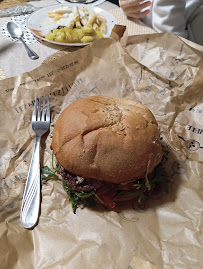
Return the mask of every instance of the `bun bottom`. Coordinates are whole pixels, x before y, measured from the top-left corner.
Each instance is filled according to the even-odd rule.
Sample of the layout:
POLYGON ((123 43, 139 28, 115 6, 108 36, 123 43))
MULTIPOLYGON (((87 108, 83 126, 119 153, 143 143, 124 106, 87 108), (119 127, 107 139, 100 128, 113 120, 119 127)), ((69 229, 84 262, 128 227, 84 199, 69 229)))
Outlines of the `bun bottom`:
POLYGON ((136 200, 137 199, 137 195, 133 196, 128 195, 130 196, 126 195, 119 195, 119 197, 115 198, 114 201, 117 202, 121 202, 125 201, 136 200))

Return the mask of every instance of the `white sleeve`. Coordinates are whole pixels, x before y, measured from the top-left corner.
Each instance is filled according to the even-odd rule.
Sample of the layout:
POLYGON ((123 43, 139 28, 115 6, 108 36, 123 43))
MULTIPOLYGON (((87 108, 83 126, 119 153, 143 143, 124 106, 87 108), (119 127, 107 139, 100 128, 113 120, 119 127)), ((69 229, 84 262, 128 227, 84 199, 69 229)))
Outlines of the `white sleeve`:
POLYGON ((187 38, 188 34, 186 30, 185 10, 186 2, 185 0, 154 0, 153 2, 152 21, 152 25, 154 29, 158 32, 168 32, 176 34, 181 36, 187 38))

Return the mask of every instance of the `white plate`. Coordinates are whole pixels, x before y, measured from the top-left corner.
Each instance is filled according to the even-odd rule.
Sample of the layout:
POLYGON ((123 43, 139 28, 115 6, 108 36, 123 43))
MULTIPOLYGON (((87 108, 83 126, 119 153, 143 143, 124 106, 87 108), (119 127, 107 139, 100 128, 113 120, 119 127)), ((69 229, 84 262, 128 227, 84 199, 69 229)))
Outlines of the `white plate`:
MULTIPOLYGON (((90 43, 67 43, 57 42, 45 39, 44 37, 40 35, 41 33, 42 27, 44 27, 47 17, 48 19, 47 12, 50 11, 54 10, 63 6, 73 6, 71 5, 66 4, 68 5, 62 4, 64 5, 59 4, 61 5, 54 5, 43 8, 36 11, 30 15, 27 21, 27 26, 32 33, 38 38, 47 42, 59 45, 72 46, 83 46, 88 44, 90 43)), ((108 12, 100 8, 96 7, 88 7, 87 5, 83 5, 79 4, 81 5, 76 5, 81 8, 84 7, 89 10, 91 10, 98 14, 102 16, 106 19, 107 31, 107 33, 103 35, 103 37, 108 38, 111 34, 113 28, 116 23, 116 21, 115 17, 108 12)))
MULTIPOLYGON (((87 6, 87 5, 89 6, 93 6, 91 7, 96 6, 97 6, 101 4, 107 0, 86 0, 82 3, 79 3, 84 5, 87 6)), ((58 3, 63 4, 73 5, 77 5, 78 3, 74 3, 73 1, 71 2, 72 1, 62 0, 57 0, 58 3)))

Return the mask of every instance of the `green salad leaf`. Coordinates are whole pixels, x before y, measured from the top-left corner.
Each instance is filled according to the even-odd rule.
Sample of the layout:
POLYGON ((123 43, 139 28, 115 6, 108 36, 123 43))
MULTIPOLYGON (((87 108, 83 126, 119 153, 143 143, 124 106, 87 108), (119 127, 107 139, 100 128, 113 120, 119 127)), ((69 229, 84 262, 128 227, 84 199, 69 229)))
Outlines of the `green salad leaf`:
POLYGON ((64 189, 67 193, 68 194, 70 203, 71 203, 74 214, 76 213, 76 211, 77 207, 81 204, 88 206, 92 206, 96 205, 96 203, 94 199, 95 193, 95 191, 83 192, 85 191, 74 191, 70 188, 72 187, 68 187, 66 182, 64 181, 66 180, 62 180, 63 187, 64 189))
POLYGON ((55 175, 59 173, 59 171, 61 168, 62 167, 58 165, 54 166, 54 154, 52 151, 52 169, 51 169, 47 166, 43 166, 41 170, 41 179, 44 181, 46 181, 51 178, 55 175))
POLYGON ((168 160, 168 156, 169 152, 163 144, 162 143, 163 156, 163 160, 159 165, 155 167, 153 174, 153 178, 148 180, 150 185, 150 191, 143 177, 142 179, 137 181, 133 186, 137 187, 135 191, 121 191, 117 194, 115 198, 118 198, 120 195, 128 197, 130 196, 134 196, 134 197, 138 196, 138 203, 141 203, 146 197, 149 193, 151 193, 158 187, 168 194, 170 189, 170 182, 166 181, 165 178, 165 169, 164 165, 168 160))
MULTIPOLYGON (((136 190, 130 191, 129 190, 123 191, 119 191, 114 198, 115 201, 120 195, 128 197, 130 196, 137 197, 138 203, 141 203, 148 195, 154 191, 157 186, 159 187, 167 193, 169 193, 170 186, 170 182, 165 179, 165 170, 164 165, 168 160, 168 156, 169 152, 166 147, 162 145, 163 153, 163 160, 154 170, 152 179, 148 179, 148 183, 150 186, 150 190, 144 178, 137 180, 135 184, 136 190)), ((76 191, 72 190, 72 188, 68 186, 64 179, 62 179, 62 184, 64 189, 68 195, 74 214, 78 206, 82 204, 86 206, 96 206, 96 200, 98 200, 101 204, 105 205, 104 201, 96 194, 96 190, 91 191, 87 192, 81 191, 76 191)), ((44 166, 41 171, 42 179, 46 181, 54 176, 54 175, 59 174, 61 167, 58 165, 54 166, 54 154, 52 154, 52 170, 48 166, 44 166)))
POLYGON ((43 166, 41 170, 41 177, 44 181, 44 179, 48 179, 52 177, 56 174, 56 171, 51 170, 48 166, 43 166))

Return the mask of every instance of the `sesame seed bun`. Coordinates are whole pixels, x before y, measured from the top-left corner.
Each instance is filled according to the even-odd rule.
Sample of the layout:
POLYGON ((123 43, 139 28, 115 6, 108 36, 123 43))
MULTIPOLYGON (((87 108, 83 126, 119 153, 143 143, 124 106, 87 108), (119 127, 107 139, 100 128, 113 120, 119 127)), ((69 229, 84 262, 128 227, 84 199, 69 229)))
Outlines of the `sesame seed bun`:
POLYGON ((123 98, 118 98, 99 96, 92 96, 94 97, 83 98, 76 101, 69 106, 62 112, 57 121, 54 128, 52 143, 52 147, 55 155, 61 166, 71 173, 86 178, 90 178, 118 184, 131 181, 151 173, 154 169, 162 160, 163 153, 160 141, 160 134, 157 122, 151 111, 141 103, 123 98))

